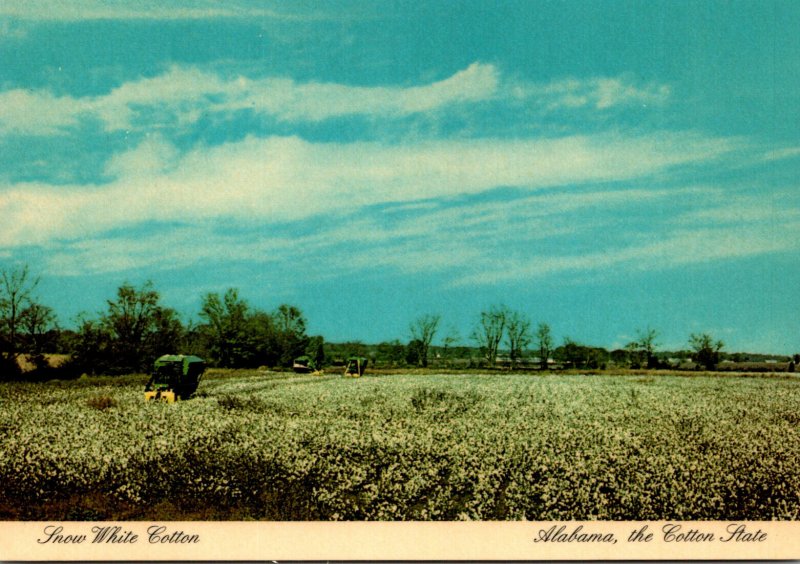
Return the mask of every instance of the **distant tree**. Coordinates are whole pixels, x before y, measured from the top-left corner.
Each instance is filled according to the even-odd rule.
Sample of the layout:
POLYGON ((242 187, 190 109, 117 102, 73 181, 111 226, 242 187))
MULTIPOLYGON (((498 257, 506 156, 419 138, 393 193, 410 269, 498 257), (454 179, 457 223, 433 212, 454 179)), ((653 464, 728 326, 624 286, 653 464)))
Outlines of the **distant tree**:
POLYGON ((77 317, 77 330, 69 335, 67 344, 70 356, 66 370, 77 376, 83 373, 90 374, 102 374, 113 371, 114 365, 113 361, 112 338, 108 329, 102 321, 88 318, 84 313, 77 317))
POLYGON ((490 367, 495 365, 498 351, 506 326, 508 314, 508 309, 504 306, 493 306, 487 311, 481 312, 479 319, 471 335, 472 339, 477 343, 490 367))
POLYGON ((20 325, 25 338, 25 351, 32 356, 33 362, 37 369, 43 369, 49 366, 45 356, 45 350, 52 342, 56 329, 56 318, 52 308, 36 303, 31 303, 20 313, 20 325))
POLYGON ((21 336, 21 327, 23 311, 33 304, 33 293, 39 282, 38 278, 31 277, 28 265, 0 270, 0 370, 5 374, 12 376, 19 372, 17 358, 22 351, 21 336))
POLYGON ((609 356, 611 361, 616 365, 628 365, 630 362, 630 354, 628 350, 624 349, 616 349, 611 351, 609 356))
POLYGON ((322 368, 325 363, 324 340, 323 336, 314 336, 310 337, 306 351, 306 355, 312 358, 318 370, 322 368))
POLYGON ((563 345, 559 346, 554 352, 556 359, 567 365, 577 368, 604 369, 607 365, 610 356, 608 351, 605 348, 585 346, 578 343, 566 336, 563 345))
POLYGON ((515 311, 508 311, 506 321, 506 330, 507 344, 509 348, 509 354, 512 368, 517 364, 522 357, 523 351, 527 348, 531 341, 531 323, 527 316, 522 313, 515 311))
POLYGON ((632 341, 625 345, 625 349, 630 368, 637 369, 642 367, 645 357, 638 341, 632 341))
POLYGON ((291 366, 295 358, 304 354, 309 341, 306 331, 306 320, 299 308, 286 304, 281 304, 272 315, 275 322, 278 340, 281 350, 280 362, 282 366, 291 366))
POLYGON ((446 360, 453 352, 453 347, 461 342, 461 337, 457 327, 455 325, 451 325, 442 340, 442 355, 446 360))
POLYGON ((540 368, 545 371, 548 367, 548 362, 553 346, 553 340, 550 327, 547 323, 543 323, 538 324, 536 335, 540 361, 540 368))
POLYGON ((244 317, 243 326, 236 339, 236 346, 232 353, 235 360, 234 366, 277 366, 281 364, 284 343, 280 333, 277 328, 274 316, 261 310, 253 310, 247 312, 244 317))
POLYGON ((184 340, 184 335, 185 329, 175 310, 167 307, 159 306, 153 313, 151 330, 147 334, 144 347, 145 355, 149 358, 156 358, 164 354, 168 354, 181 353, 185 352, 182 348, 184 340))
POLYGON ((714 370, 720 360, 721 351, 725 344, 720 340, 715 341, 711 335, 706 333, 700 334, 691 334, 689 341, 690 347, 693 352, 693 360, 708 370, 714 370))
POLYGON ((350 341, 343 344, 345 358, 341 360, 346 360, 346 358, 353 356, 357 356, 361 357, 366 356, 367 352, 367 347, 359 340, 353 340, 355 341, 350 341))
POLYGON ((237 289, 231 288, 222 296, 216 293, 209 293, 204 296, 201 306, 200 316, 205 323, 201 330, 206 334, 208 350, 219 366, 228 367, 241 366, 248 355, 249 350, 248 332, 249 324, 248 319, 249 307, 246 301, 240 298, 237 289))
POLYGON ((160 295, 154 288, 152 282, 148 281, 139 289, 127 283, 118 288, 116 299, 107 301, 108 309, 101 321, 110 336, 114 358, 115 372, 148 371, 153 360, 157 355, 174 352, 174 347, 181 339, 182 327, 174 311, 159 305, 160 295))
POLYGON ((406 363, 410 366, 422 366, 423 364, 422 359, 424 346, 421 340, 417 339, 412 339, 408 344, 406 348, 406 363))
MULTIPOLYGON (((405 361, 406 355, 406 347, 398 340, 392 340, 394 341, 380 343, 376 346, 377 360, 385 364, 392 366, 396 366, 400 365, 405 361)), ((415 357, 415 364, 417 360, 415 357)))
POLYGON ((577 368, 585 366, 587 362, 586 348, 568 337, 564 337, 564 341, 562 345, 556 349, 555 353, 557 358, 566 365, 577 368))
POLYGON ((428 353, 431 343, 434 338, 441 319, 440 315, 426 314, 415 319, 410 325, 410 332, 412 341, 418 341, 420 347, 417 362, 418 366, 427 367, 428 363, 428 353))
POLYGON ((637 331, 637 342, 639 349, 643 352, 644 358, 644 362, 647 368, 657 368, 658 364, 658 360, 655 354, 656 347, 658 347, 657 339, 658 333, 655 329, 649 327, 646 329, 637 331))

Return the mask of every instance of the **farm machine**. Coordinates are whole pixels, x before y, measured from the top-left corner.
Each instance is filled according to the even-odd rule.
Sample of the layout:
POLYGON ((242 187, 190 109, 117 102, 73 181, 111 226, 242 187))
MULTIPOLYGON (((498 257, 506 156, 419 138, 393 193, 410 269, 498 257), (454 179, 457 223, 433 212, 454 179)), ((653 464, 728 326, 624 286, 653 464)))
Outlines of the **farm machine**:
POLYGON ((307 355, 303 355, 295 359, 293 363, 293 367, 294 372, 302 374, 312 373, 315 375, 320 375, 324 372, 318 367, 314 359, 307 355))
POLYGON ((368 358, 356 356, 350 356, 347 361, 344 373, 344 377, 358 377, 362 376, 366 368, 368 362, 368 358))
POLYGON ((184 400, 189 398, 196 390, 205 369, 205 362, 199 357, 188 355, 164 355, 155 360, 153 372, 145 387, 144 397, 146 401, 162 401, 170 403, 180 399, 184 400))

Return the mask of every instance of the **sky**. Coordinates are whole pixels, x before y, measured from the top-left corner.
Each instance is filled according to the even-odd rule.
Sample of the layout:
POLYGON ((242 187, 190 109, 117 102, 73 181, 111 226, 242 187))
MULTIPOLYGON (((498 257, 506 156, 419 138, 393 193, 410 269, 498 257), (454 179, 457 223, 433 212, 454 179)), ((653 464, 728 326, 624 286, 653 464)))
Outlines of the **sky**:
POLYGON ((689 334, 705 332, 726 343, 725 350, 789 354, 800 350, 800 3, 793 1, 519 1, 143 2, 14 0, 0 3, 0 269, 26 265, 41 278, 36 297, 56 311, 61 327, 72 327, 78 314, 98 315, 121 284, 153 282, 165 304, 196 323, 203 295, 235 288, 254 307, 269 311, 286 302, 304 311, 310 332, 332 341, 408 341, 410 322, 426 313, 442 315, 438 337, 455 336, 467 346, 480 312, 499 303, 551 327, 558 344, 566 337, 586 345, 620 348, 651 327, 664 349, 688 349, 689 334))

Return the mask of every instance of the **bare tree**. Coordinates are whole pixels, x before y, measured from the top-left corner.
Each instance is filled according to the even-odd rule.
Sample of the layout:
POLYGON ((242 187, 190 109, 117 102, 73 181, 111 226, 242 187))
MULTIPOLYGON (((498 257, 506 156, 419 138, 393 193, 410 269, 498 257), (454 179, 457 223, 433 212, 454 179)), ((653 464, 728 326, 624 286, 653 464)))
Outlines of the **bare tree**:
MULTIPOLYGON (((451 349, 456 345, 461 342, 461 337, 457 327, 455 325, 451 325, 448 330, 447 334, 445 336, 442 340, 443 350, 443 356, 447 359, 451 349)), ((448 361, 447 361, 449 366, 449 359, 448 361)))
POLYGON ((548 367, 548 360, 553 347, 553 340, 550 327, 547 323, 541 322, 538 326, 536 334, 539 352, 540 364, 540 368, 545 371, 548 367))
POLYGON ((27 349, 29 353, 33 355, 34 363, 38 366, 45 366, 46 364, 44 353, 49 331, 55 328, 55 315, 52 308, 38 303, 31 303, 20 313, 20 324, 27 340, 27 349))
POLYGON ((410 330, 412 341, 418 341, 419 352, 417 361, 419 366, 426 367, 428 363, 427 357, 429 348, 438 328, 441 319, 440 315, 426 314, 419 317, 412 322, 410 326, 410 330))
POLYGON ((479 320, 471 335, 472 339, 478 344, 490 366, 494 366, 496 359, 499 346, 507 323, 508 311, 505 306, 493 306, 487 311, 481 312, 479 320))
POLYGON ((531 343, 531 323, 528 317, 522 313, 515 311, 507 313, 506 328, 507 341, 512 368, 520 359, 524 350, 531 343))
POLYGON ((702 334, 693 334, 690 336, 689 343, 694 352, 693 359, 698 363, 704 366, 708 370, 714 370, 721 357, 721 351, 725 344, 720 340, 715 341, 710 334, 704 333, 702 334))
POLYGON ((655 350, 658 346, 657 340, 658 332, 654 329, 647 327, 647 329, 637 331, 637 341, 639 348, 644 354, 646 358, 645 362, 647 367, 651 368, 656 366, 655 350))
POLYGON ((20 334, 23 311, 33 303, 32 294, 39 282, 38 278, 31 278, 28 266, 0 270, 0 334, 5 342, 2 353, 2 359, 8 363, 15 362, 21 351, 20 334))

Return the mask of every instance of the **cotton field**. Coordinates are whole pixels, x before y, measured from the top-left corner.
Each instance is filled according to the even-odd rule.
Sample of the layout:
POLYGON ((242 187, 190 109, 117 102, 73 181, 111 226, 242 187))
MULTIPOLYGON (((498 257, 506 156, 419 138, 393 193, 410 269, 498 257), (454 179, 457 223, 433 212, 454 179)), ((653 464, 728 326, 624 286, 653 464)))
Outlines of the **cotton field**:
POLYGON ((247 371, 209 372, 193 399, 173 404, 143 402, 143 377, 0 385, 0 519, 52 519, 498 520, 741 520, 800 519, 800 380, 776 377, 642 375, 400 374, 345 379, 338 375, 305 376, 247 371))

